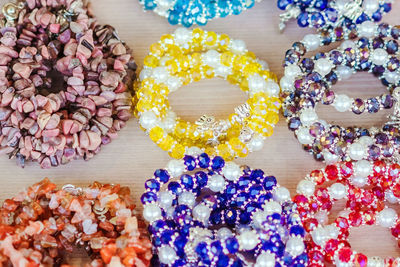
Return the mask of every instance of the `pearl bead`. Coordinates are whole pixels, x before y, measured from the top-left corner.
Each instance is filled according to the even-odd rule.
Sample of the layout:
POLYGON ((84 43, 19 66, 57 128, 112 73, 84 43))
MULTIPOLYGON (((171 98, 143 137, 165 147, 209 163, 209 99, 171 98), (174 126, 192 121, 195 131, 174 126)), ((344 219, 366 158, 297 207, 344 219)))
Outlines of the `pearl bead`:
POLYGON ((178 90, 182 85, 182 81, 178 78, 174 76, 170 76, 167 80, 166 84, 168 87, 170 91, 170 92, 174 92, 178 90))
POLYGON ((237 237, 239 244, 241 250, 251 250, 255 248, 259 242, 259 240, 258 235, 254 232, 249 230, 245 230, 237 237))
POLYGON ((225 180, 221 175, 215 174, 210 177, 208 181, 208 187, 214 192, 220 192, 224 190, 225 188, 225 180))
POLYGON ((300 119, 304 127, 305 126, 310 126, 319 119, 314 109, 305 109, 301 112, 300 117, 300 119))
POLYGON ((294 257, 296 257, 300 255, 304 252, 305 246, 303 241, 300 237, 294 236, 296 237, 290 237, 286 244, 286 251, 294 257))
POLYGON ((370 38, 374 36, 376 31, 377 25, 377 24, 371 21, 366 21, 359 25, 358 26, 358 32, 360 37, 365 37, 370 38))
POLYGON ((340 231, 336 225, 332 224, 325 226, 325 230, 329 239, 337 239, 340 233, 340 231))
POLYGON ((195 205, 196 199, 194 194, 190 192, 185 191, 180 195, 178 199, 178 203, 181 205, 186 205, 191 208, 195 205))
POLYGON ((323 246, 327 240, 326 241, 328 233, 326 232, 325 228, 319 226, 311 232, 311 236, 315 244, 320 245, 318 246, 323 246))
POLYGON ((398 84, 400 81, 400 77, 399 73, 395 72, 386 71, 383 76, 388 82, 394 84, 398 84))
MULTIPOLYGON (((172 116, 167 116, 162 122, 161 124, 162 128, 166 130, 169 133, 173 130, 175 125, 176 125, 177 121, 176 123, 176 117, 175 117, 171 115, 172 116)), ((173 111, 172 113, 174 113, 173 111)))
POLYGON ((264 210, 267 216, 272 214, 276 213, 280 214, 282 212, 282 208, 280 204, 278 202, 272 201, 268 201, 270 202, 265 203, 263 207, 264 210))
POLYGON ((264 144, 264 139, 260 136, 254 136, 249 142, 247 145, 248 148, 250 152, 260 151, 263 148, 264 144))
POLYGON ((290 200, 290 193, 288 189, 284 187, 278 187, 275 189, 274 196, 274 200, 280 202, 280 203, 285 202, 285 201, 290 200))
POLYGON ((191 38, 192 33, 191 32, 191 31, 185 28, 179 28, 177 29, 176 29, 174 34, 175 38, 175 40, 178 44, 183 45, 189 42, 191 38))
POLYGON ((274 97, 279 97, 280 92, 280 88, 278 84, 276 82, 272 81, 268 81, 266 87, 266 91, 269 96, 274 97))
POLYGON ((160 215, 162 215, 160 207, 157 204, 153 203, 149 203, 151 204, 147 204, 144 206, 143 215, 144 219, 151 223, 161 218, 162 216, 160 215))
POLYGON ((244 41, 240 40, 232 40, 231 43, 231 48, 234 53, 239 54, 243 54, 246 50, 246 45, 244 41))
POLYGON ((195 207, 194 208, 192 213, 193 213, 194 220, 195 219, 201 222, 206 223, 208 222, 210 214, 211 213, 210 208, 203 204, 200 204, 195 207))
POLYGON ((177 256, 175 250, 170 246, 163 246, 158 249, 158 254, 160 262, 164 264, 173 264, 178 257, 177 256))
POLYGON ((240 177, 242 172, 240 166, 236 164, 233 162, 226 162, 226 163, 223 169, 222 168, 222 173, 225 178, 230 181, 237 181, 240 177))
POLYGON ((217 235, 219 239, 223 240, 232 236, 233 236, 233 235, 232 231, 228 228, 224 227, 221 228, 217 230, 217 235))
POLYGON ((299 66, 295 64, 291 64, 293 65, 287 65, 289 66, 285 67, 285 73, 284 71, 285 76, 289 78, 290 79, 294 80, 296 78, 300 75, 301 75, 301 70, 299 66))
POLYGON ((147 78, 151 76, 152 72, 152 69, 148 68, 143 68, 139 75, 139 79, 142 81, 147 78))
POLYGON ((369 136, 362 136, 361 138, 360 136, 358 143, 362 144, 363 146, 367 147, 373 144, 374 142, 373 138, 369 136))
POLYGON ((338 76, 338 77, 340 80, 344 80, 348 79, 352 76, 353 72, 353 71, 350 67, 344 66, 339 66, 336 68, 336 72, 338 76))
POLYGON ((156 126, 158 123, 158 119, 156 115, 151 111, 146 111, 142 113, 141 113, 139 121, 140 124, 144 129, 149 130, 156 126))
POLYGON ((231 72, 230 68, 221 64, 219 65, 215 68, 214 67, 214 71, 215 75, 220 77, 225 78, 230 74, 231 74, 231 72))
POLYGON ((154 78, 157 83, 162 83, 166 82, 169 77, 169 75, 168 70, 164 67, 157 67, 153 69, 152 77, 154 78))
POLYGON ((185 166, 183 162, 184 161, 178 160, 172 160, 168 163, 167 168, 167 169, 170 175, 175 178, 180 176, 181 175, 182 175, 185 170, 185 166))
POLYGON ((169 191, 164 191, 159 193, 159 202, 161 207, 166 208, 171 206, 173 201, 174 197, 169 191))
POLYGON ((265 221, 267 216, 265 212, 261 210, 258 211, 254 213, 252 218, 253 220, 253 222, 256 228, 262 228, 262 225, 265 221))
POLYGON ((194 156, 198 156, 204 152, 198 147, 190 147, 189 149, 188 147, 187 154, 187 155, 194 156))
POLYGON ((164 8, 168 8, 173 7, 173 3, 175 3, 171 0, 156 0, 157 4, 157 6, 160 6, 164 8))
POLYGON ((303 38, 302 42, 306 47, 306 49, 310 52, 315 50, 319 48, 321 44, 320 36, 316 34, 308 34, 303 38))
POLYGON ((209 50, 204 54, 203 59, 204 64, 209 66, 214 67, 218 66, 220 63, 220 53, 215 50, 209 50))
POLYGON ((363 7, 366 13, 371 15, 376 12, 379 8, 379 4, 377 0, 364 0, 363 5, 363 7))
POLYGON ((367 263, 367 267, 385 267, 385 263, 383 258, 375 256, 373 257, 368 257, 367 263))
POLYGON ((353 102, 351 98, 346 95, 336 95, 333 105, 337 111, 341 112, 345 112, 350 110, 352 106, 352 102, 353 102))
POLYGON ((395 196, 394 195, 392 191, 386 191, 385 193, 385 197, 389 203, 394 204, 395 204, 399 203, 399 199, 395 196))
POLYGON ((354 186, 361 187, 365 186, 368 182, 368 181, 367 177, 355 176, 351 178, 351 182, 354 186))
POLYGON ((308 145, 313 143, 313 138, 309 132, 309 129, 307 128, 300 128, 296 133, 298 141, 302 144, 304 145, 308 145))
POLYGON ((290 77, 283 76, 280 81, 280 84, 282 91, 287 91, 291 92, 294 91, 294 81, 289 78, 290 77))
POLYGON ((381 48, 379 48, 373 51, 371 60, 374 64, 379 65, 384 65, 388 62, 389 58, 388 54, 386 50, 381 48))
POLYGON ((372 172, 372 165, 369 161, 365 160, 360 160, 354 164, 355 166, 354 170, 354 174, 355 176, 368 177, 372 172))
POLYGON ((264 251, 257 257, 255 266, 253 267, 275 267, 276 262, 275 257, 276 256, 268 251, 264 251))
POLYGON ((398 218, 398 216, 395 210, 391 208, 386 208, 377 214, 377 224, 383 227, 391 228, 395 226, 398 218))
POLYGON ((251 93, 252 94, 256 94, 256 93, 265 91, 267 86, 267 83, 263 77, 262 77, 258 74, 254 74, 248 78, 248 86, 251 93))
POLYGON ((339 158, 338 156, 330 152, 330 151, 325 149, 324 151, 323 149, 323 156, 326 163, 328 165, 334 164, 338 162, 339 158))
POLYGON ((349 156, 354 160, 359 160, 363 159, 366 153, 366 147, 359 143, 354 143, 349 146, 349 156))
POLYGON ((333 65, 329 59, 323 58, 321 58, 315 61, 315 71, 317 72, 323 76, 325 76, 330 73, 333 67, 333 65))
POLYGON ((308 180, 302 180, 297 186, 297 193, 309 197, 313 195, 315 191, 315 184, 312 182, 308 180))
POLYGON ((346 186, 340 183, 334 183, 329 187, 328 191, 331 197, 338 200, 343 199, 346 195, 346 186))

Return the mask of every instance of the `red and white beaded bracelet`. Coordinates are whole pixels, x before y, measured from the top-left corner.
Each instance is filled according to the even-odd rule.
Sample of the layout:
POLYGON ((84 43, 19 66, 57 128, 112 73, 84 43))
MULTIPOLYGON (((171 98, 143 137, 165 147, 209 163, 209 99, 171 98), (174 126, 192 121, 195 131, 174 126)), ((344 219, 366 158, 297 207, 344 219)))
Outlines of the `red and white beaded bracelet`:
POLYGON ((297 189, 298 195, 294 196, 294 201, 298 206, 299 213, 302 218, 305 230, 309 233, 307 248, 311 267, 325 266, 325 261, 342 267, 353 266, 373 266, 380 267, 393 266, 393 264, 400 264, 400 258, 391 258, 369 257, 352 249, 348 241, 350 229, 364 225, 379 225, 390 229, 396 239, 400 238, 400 220, 396 211, 384 205, 386 200, 392 203, 399 203, 400 190, 399 177, 400 165, 393 163, 386 163, 382 161, 376 161, 371 164, 371 173, 363 184, 354 175, 354 162, 339 163, 335 165, 330 165, 321 170, 314 170, 303 180, 298 185, 297 189), (328 216, 335 202, 342 199, 346 199, 346 207, 339 215, 332 224, 328 224, 328 216), (359 185, 369 185, 365 188, 357 187, 359 185))

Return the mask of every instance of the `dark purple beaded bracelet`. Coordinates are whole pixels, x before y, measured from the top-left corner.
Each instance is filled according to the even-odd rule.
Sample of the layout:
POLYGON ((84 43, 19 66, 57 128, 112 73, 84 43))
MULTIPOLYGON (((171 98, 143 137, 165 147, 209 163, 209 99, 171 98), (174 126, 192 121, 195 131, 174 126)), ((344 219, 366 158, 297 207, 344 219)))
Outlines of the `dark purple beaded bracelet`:
POLYGON ((400 123, 400 87, 400 75, 397 70, 400 63, 397 53, 399 48, 398 37, 399 26, 392 27, 386 24, 377 25, 371 22, 365 22, 357 27, 356 31, 339 27, 333 31, 339 34, 325 32, 319 35, 307 35, 302 42, 295 43, 292 48, 287 52, 285 62, 285 75, 281 80, 284 102, 284 114, 288 121, 290 130, 294 131, 301 144, 319 160, 324 160, 328 163, 332 163, 338 160, 346 161, 353 160, 374 160, 399 157, 400 135, 398 127, 400 123), (315 111, 317 103, 332 105, 340 112, 351 111, 356 114, 369 113, 375 113, 382 109, 389 109, 395 106, 393 114, 389 117, 390 121, 380 128, 372 127, 368 129, 357 127, 343 127, 329 124, 319 119, 315 111), (331 89, 332 85, 343 79, 349 78, 353 72, 368 71, 378 77, 387 88, 389 93, 367 99, 352 99, 346 95, 337 95, 331 89), (316 49, 321 46, 346 39, 353 39, 343 41, 339 48, 309 58, 303 57, 307 52, 316 49))

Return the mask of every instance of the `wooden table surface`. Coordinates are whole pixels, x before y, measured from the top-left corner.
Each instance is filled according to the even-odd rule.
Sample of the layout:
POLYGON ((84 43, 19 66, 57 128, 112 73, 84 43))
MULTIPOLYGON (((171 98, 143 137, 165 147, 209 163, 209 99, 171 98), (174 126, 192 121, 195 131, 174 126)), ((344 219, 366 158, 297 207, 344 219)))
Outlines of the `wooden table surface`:
MULTIPOLYGON (((136 119, 132 119, 121 132, 119 138, 103 148, 100 154, 88 162, 76 161, 64 166, 43 171, 37 164, 31 164, 22 169, 4 155, 0 156, 0 179, 1 185, 0 200, 10 197, 22 189, 46 177, 61 186, 67 182, 82 186, 94 181, 118 183, 130 186, 140 208, 139 198, 144 188, 143 183, 158 168, 163 168, 169 160, 168 154, 158 148, 141 130, 136 119)), ((265 0, 239 16, 233 16, 209 22, 205 29, 228 34, 232 38, 245 40, 248 48, 260 58, 268 62, 271 69, 281 77, 283 72, 281 65, 285 51, 296 41, 301 39, 309 30, 300 29, 293 23, 289 24, 283 35, 278 32, 278 19, 279 11, 276 7, 276 0, 265 0)), ((113 25, 119 32, 121 37, 133 50, 134 56, 139 66, 141 66, 151 44, 158 41, 162 34, 173 32, 177 28, 169 25, 167 21, 152 12, 143 12, 138 0, 93 0, 93 8, 100 22, 113 25)), ((314 169, 324 166, 303 150, 282 118, 273 136, 268 139, 263 150, 252 154, 247 158, 236 161, 241 164, 246 164, 254 168, 261 168, 277 177, 280 184, 287 186, 294 195, 297 183, 308 173, 314 169)), ((245 100, 245 95, 237 88, 220 79, 213 79, 185 87, 171 96, 171 101, 175 110, 179 116, 193 121, 204 114, 212 114, 222 119, 232 112, 233 108, 245 100)), ((359 251, 365 252, 368 256, 400 256, 397 243, 388 230, 378 227, 367 227, 354 231, 351 236, 351 244, 359 251)), ((372 96, 385 92, 385 88, 371 74, 357 74, 350 81, 342 82, 334 87, 335 92, 345 92, 352 96, 372 96)), ((374 116, 364 115, 357 117, 349 113, 339 114, 331 108, 319 108, 320 118, 352 126, 356 122, 364 126, 381 125, 386 119, 386 114, 381 112, 374 116)), ((385 21, 391 23, 399 23, 400 0, 394 4, 392 13, 384 17, 385 21)), ((72 256, 74 264, 80 265, 80 260, 72 256)), ((4 4, 6 0, 0 0, 0 4, 4 4)))

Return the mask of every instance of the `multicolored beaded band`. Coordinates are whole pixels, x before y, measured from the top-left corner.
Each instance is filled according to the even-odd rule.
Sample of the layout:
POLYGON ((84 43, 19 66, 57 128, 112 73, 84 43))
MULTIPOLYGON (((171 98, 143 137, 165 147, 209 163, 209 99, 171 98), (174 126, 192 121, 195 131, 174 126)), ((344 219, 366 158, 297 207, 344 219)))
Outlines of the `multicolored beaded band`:
POLYGON ((261 150, 265 138, 271 136, 275 125, 279 119, 279 111, 281 104, 279 97, 280 88, 276 81, 276 75, 267 70, 266 63, 259 60, 252 53, 247 50, 243 41, 230 39, 227 35, 204 31, 198 28, 191 31, 181 27, 172 35, 164 35, 159 42, 152 45, 150 49, 150 53, 145 59, 145 66, 141 73, 136 95, 137 101, 136 109, 140 124, 149 134, 151 139, 162 149, 168 151, 173 158, 181 158, 191 150, 203 150, 211 155, 219 155, 228 160, 238 157, 246 157, 249 152, 261 150), (236 108, 234 113, 225 120, 216 120, 213 116, 204 115, 194 124, 178 118, 169 105, 168 94, 177 90, 183 85, 213 77, 219 77, 239 86, 249 97, 246 103, 236 108))
POLYGON ((399 46, 397 39, 393 33, 397 28, 383 32, 379 31, 385 24, 372 27, 373 36, 363 37, 353 40, 344 41, 339 48, 325 53, 318 53, 314 58, 307 58, 303 57, 307 50, 316 49, 321 43, 321 36, 315 35, 307 35, 303 41, 295 45, 299 52, 299 57, 294 61, 286 60, 285 76, 281 80, 284 102, 284 114, 289 124, 289 129, 295 132, 299 142, 319 160, 324 160, 330 163, 340 160, 344 161, 365 159, 374 160, 396 156, 400 145, 400 136, 398 126, 400 111, 400 74, 398 70, 400 63, 397 53, 399 46), (352 111, 354 114, 375 113, 382 109, 390 109, 394 106, 394 113, 389 117, 390 121, 379 128, 373 127, 366 129, 359 127, 343 127, 336 125, 332 125, 318 118, 315 109, 318 102, 327 105, 332 105, 340 112, 352 111), (350 78, 352 74, 360 71, 368 71, 378 77, 387 88, 390 93, 364 100, 359 98, 353 99, 344 94, 336 95, 330 88, 339 81, 350 78))
POLYGON ((324 169, 314 171, 298 184, 297 191, 300 194, 294 197, 294 201, 298 206, 299 213, 302 218, 305 229, 310 237, 307 246, 307 250, 311 267, 323 267, 326 260, 339 266, 367 266, 388 267, 395 263, 400 263, 400 258, 391 258, 383 259, 379 257, 368 257, 364 254, 355 252, 348 242, 349 230, 354 227, 376 224, 390 229, 396 240, 400 235, 400 221, 396 211, 385 206, 384 202, 387 201, 393 204, 398 204, 400 200, 400 187, 399 183, 400 165, 393 163, 386 163, 382 161, 375 161, 371 166, 371 174, 365 179, 360 180, 357 176, 357 163, 347 162, 328 166, 324 169), (328 215, 336 201, 346 199, 346 208, 339 215, 332 224, 327 225, 328 215), (324 187, 324 183, 332 184, 328 187, 324 187), (367 189, 359 188, 366 185, 368 185, 367 189))
POLYGON ((297 24, 301 27, 310 27, 318 29, 325 28, 323 29, 339 26, 354 27, 354 25, 369 21, 379 22, 382 18, 383 14, 390 12, 392 8, 391 3, 392 5, 393 0, 304 0, 278 0, 277 2, 278 8, 286 12, 280 15, 281 21, 279 25, 280 30, 283 31, 287 22, 293 19, 297 19, 297 24))
POLYGON ((176 0, 138 0, 143 6, 145 10, 152 10, 159 15, 168 19, 168 21, 171 25, 175 25, 179 24, 185 27, 190 27, 195 24, 202 26, 206 25, 208 21, 217 18, 223 18, 229 15, 239 15, 244 11, 253 7, 256 2, 260 2, 263 0, 232 0, 218 1, 202 0, 198 1, 176 0))
POLYGON ((88 11, 81 0, 66 1, 26 1, 15 4, 8 3, 3 8, 3 14, 0 18, 2 25, 0 32, 0 94, 1 98, 0 107, 0 149, 2 154, 9 154, 10 158, 16 158, 20 165, 24 166, 26 162, 39 162, 42 168, 54 167, 79 158, 90 159, 100 151, 101 146, 110 143, 131 116, 131 94, 128 89, 135 77, 136 66, 129 49, 119 38, 114 28, 98 24, 88 11), (55 84, 56 79, 60 84, 55 84))
POLYGON ((56 189, 56 185, 45 179, 10 199, 5 200, 0 210, 0 265, 5 266, 70 266, 63 264, 66 252, 72 253, 75 247, 83 247, 92 259, 89 266, 149 266, 151 257, 151 243, 147 236, 143 222, 139 221, 134 211, 135 206, 130 194, 129 188, 118 185, 109 185, 96 182, 88 187, 80 188, 70 185, 66 185, 60 190, 56 189))
POLYGON ((152 236, 154 250, 162 266, 246 266, 251 263, 255 267, 276 266, 306 266, 307 260, 304 244, 304 230, 300 223, 300 219, 295 206, 290 200, 290 192, 285 188, 278 185, 274 176, 266 176, 262 170, 253 170, 248 167, 241 167, 232 162, 226 162, 219 156, 211 157, 204 153, 199 155, 188 155, 180 160, 173 160, 169 162, 166 169, 160 169, 155 172, 153 177, 145 182, 146 190, 141 199, 144 206, 144 217, 150 224, 149 229, 152 236), (163 185, 168 189, 162 190, 163 185))

